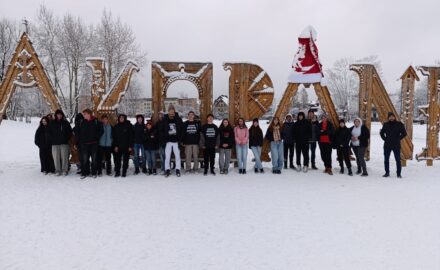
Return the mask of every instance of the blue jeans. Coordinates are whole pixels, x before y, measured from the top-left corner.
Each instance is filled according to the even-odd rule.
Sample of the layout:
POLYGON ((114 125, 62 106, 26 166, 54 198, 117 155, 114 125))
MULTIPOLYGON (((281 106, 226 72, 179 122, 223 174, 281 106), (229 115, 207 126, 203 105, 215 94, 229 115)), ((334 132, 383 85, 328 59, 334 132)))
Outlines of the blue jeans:
POLYGON ((280 141, 277 142, 273 141, 272 141, 270 146, 271 148, 271 154, 272 164, 273 170, 282 170, 283 164, 283 143, 280 141))
POLYGON ((242 145, 237 144, 236 147, 236 152, 238 165, 239 169, 246 169, 247 158, 248 150, 248 144, 242 145))
POLYGON ((134 144, 134 164, 136 169, 140 168, 139 167, 139 154, 141 154, 142 158, 142 163, 144 168, 145 166, 145 154, 144 145, 142 144, 134 144))
POLYGON ((147 150, 145 151, 146 161, 146 165, 147 165, 149 170, 151 170, 155 169, 156 155, 157 150, 147 150))
POLYGON ((165 171, 165 147, 160 146, 159 149, 160 162, 161 166, 161 170, 164 171, 165 171))
POLYGON ((309 143, 310 147, 311 155, 311 161, 313 167, 316 163, 315 162, 316 157, 316 153, 317 143, 315 142, 311 142, 309 143))
POLYGON ((255 160, 255 164, 254 168, 260 169, 264 169, 263 168, 261 161, 261 155, 262 147, 260 146, 251 146, 251 149, 254 155, 255 160))
POLYGON ((400 153, 400 149, 394 149, 384 148, 384 159, 385 171, 388 175, 390 172, 389 165, 389 161, 391 153, 392 152, 393 152, 396 162, 397 175, 400 175, 401 173, 401 166, 400 153))

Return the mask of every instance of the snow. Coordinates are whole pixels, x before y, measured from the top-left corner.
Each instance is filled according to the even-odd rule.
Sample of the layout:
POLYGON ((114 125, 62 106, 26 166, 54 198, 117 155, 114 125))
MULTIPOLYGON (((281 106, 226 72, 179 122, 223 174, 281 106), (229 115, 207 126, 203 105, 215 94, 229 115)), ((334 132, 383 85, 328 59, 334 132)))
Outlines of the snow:
MULTIPOLYGON (((371 269, 404 270, 423 269, 433 270, 440 269, 440 217, 440 183, 439 179, 440 163, 428 168, 422 162, 410 161, 403 171, 404 178, 400 180, 394 177, 383 179, 383 160, 378 124, 373 123, 372 160, 368 162, 370 177, 328 176, 319 171, 312 171, 307 174, 288 171, 277 177, 269 173, 257 175, 250 171, 252 153, 249 152, 248 174, 231 173, 227 176, 187 176, 166 178, 129 175, 126 179, 106 177, 81 181, 75 173, 66 177, 44 176, 39 173, 38 152, 32 140, 39 120, 33 119, 31 124, 3 120, 0 130, 0 269, 162 269, 303 269, 371 269)), ((426 126, 414 125, 414 142, 416 153, 424 147, 426 126)), ((271 164, 265 163, 265 168, 268 172, 271 164)))
POLYGON ((317 33, 314 27, 310 25, 303 30, 299 36, 299 38, 313 38, 314 41, 316 41, 317 35, 317 33))

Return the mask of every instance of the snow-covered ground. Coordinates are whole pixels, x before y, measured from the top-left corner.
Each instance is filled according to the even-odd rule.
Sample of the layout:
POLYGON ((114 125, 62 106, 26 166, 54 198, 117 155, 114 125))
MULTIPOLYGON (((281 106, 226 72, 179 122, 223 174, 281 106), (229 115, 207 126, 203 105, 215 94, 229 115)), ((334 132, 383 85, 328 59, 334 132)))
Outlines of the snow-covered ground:
MULTIPOLYGON (((393 166, 393 177, 383 180, 383 162, 378 123, 373 126, 372 159, 368 164, 370 178, 342 175, 327 176, 320 171, 312 171, 306 174, 289 170, 278 177, 268 173, 262 175, 251 172, 244 176, 236 173, 205 177, 201 175, 164 178, 160 176, 131 175, 125 179, 108 177, 83 181, 74 173, 66 177, 40 175, 37 149, 32 142, 37 123, 27 124, 4 120, 0 126, 0 269, 58 270, 63 269, 189 269, 250 269, 356 269, 389 270, 440 269, 440 162, 428 169, 423 162, 409 161, 408 167, 403 169, 403 180, 396 179, 393 166)), ((425 143, 425 126, 415 125, 414 147, 418 152, 425 143)), ((265 163, 267 172, 271 164, 265 163)))

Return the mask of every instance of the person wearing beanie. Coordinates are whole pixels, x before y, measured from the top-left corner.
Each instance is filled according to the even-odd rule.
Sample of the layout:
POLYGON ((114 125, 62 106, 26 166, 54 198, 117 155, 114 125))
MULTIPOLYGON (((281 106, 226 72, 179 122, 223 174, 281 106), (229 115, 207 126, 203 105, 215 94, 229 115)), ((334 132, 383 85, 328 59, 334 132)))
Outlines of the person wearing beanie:
POLYGON ((145 138, 145 120, 143 115, 139 114, 137 115, 136 116, 136 122, 134 126, 133 138, 134 142, 133 148, 134 150, 134 157, 135 173, 133 174, 138 175, 140 172, 140 165, 142 165, 142 172, 146 174, 146 165, 145 150, 144 146, 145 138), (142 164, 140 164, 140 157, 142 160, 142 164))
POLYGON ((249 129, 249 146, 251 150, 253 153, 255 161, 254 170, 255 173, 264 173, 264 171, 261 160, 261 154, 264 137, 263 139, 263 133, 261 127, 259 126, 259 122, 258 118, 254 118, 253 121, 252 125, 249 129))
POLYGON ((288 114, 286 117, 281 129, 281 134, 283 142, 284 166, 284 170, 285 168, 286 170, 289 163, 289 168, 294 169, 296 169, 293 163, 293 159, 295 150, 294 127, 294 123, 293 118, 291 114, 288 114))
POLYGON ((384 161, 385 173, 383 177, 390 177, 389 162, 391 152, 393 152, 396 161, 397 177, 401 179, 401 166, 400 153, 401 145, 400 141, 407 136, 407 133, 403 123, 397 120, 395 114, 392 112, 388 112, 388 121, 384 123, 382 128, 380 131, 380 135, 384 143, 384 161))
POLYGON ((236 149, 237 161, 238 161, 239 173, 242 174, 246 174, 246 169, 248 150, 249 135, 249 131, 247 127, 246 126, 244 118, 240 117, 238 120, 237 126, 234 129, 234 133, 236 149))
POLYGON ((310 150, 311 167, 313 170, 317 170, 316 163, 316 150, 318 138, 319 130, 319 123, 318 119, 313 110, 309 110, 308 113, 308 119, 307 119, 310 123, 312 127, 311 134, 311 136, 309 140, 310 150))
POLYGON ((300 172, 301 170, 301 156, 303 156, 303 165, 302 169, 305 174, 308 170, 309 162, 309 140, 311 136, 312 130, 312 126, 310 122, 305 118, 304 112, 298 112, 297 120, 294 125, 293 130, 296 152, 296 157, 297 171, 300 172))
POLYGON ((188 114, 188 119, 183 125, 183 134, 182 143, 185 149, 185 163, 186 173, 197 173, 198 171, 199 159, 198 161, 199 156, 200 134, 201 130, 201 126, 200 122, 195 120, 195 114, 192 110, 188 114), (191 169, 191 165, 192 159, 194 162, 193 169, 191 169))
POLYGON ((70 154, 69 141, 72 135, 72 129, 69 122, 66 120, 65 115, 61 109, 55 111, 55 119, 49 122, 49 136, 51 141, 52 149, 52 156, 54 160, 55 171, 58 176, 64 175, 68 175, 69 157, 70 154))
POLYGON ((368 146, 369 142, 370 134, 369 130, 366 126, 362 124, 362 120, 359 118, 354 119, 354 125, 350 128, 351 140, 351 148, 353 149, 353 153, 355 154, 357 166, 357 170, 356 174, 363 176, 368 176, 365 159, 365 152, 368 146))
POLYGON ((321 155, 321 159, 323 160, 325 168, 324 173, 326 173, 330 175, 333 175, 332 168, 332 143, 334 131, 334 128, 332 124, 328 119, 326 114, 324 112, 321 116, 321 121, 319 125, 319 146, 321 155))
POLYGON ((348 171, 348 175, 353 176, 350 155, 350 146, 349 148, 351 137, 350 131, 347 127, 344 119, 339 119, 339 126, 336 130, 334 136, 333 145, 337 152, 337 159, 339 163, 340 167, 340 173, 344 175, 344 161, 348 171))

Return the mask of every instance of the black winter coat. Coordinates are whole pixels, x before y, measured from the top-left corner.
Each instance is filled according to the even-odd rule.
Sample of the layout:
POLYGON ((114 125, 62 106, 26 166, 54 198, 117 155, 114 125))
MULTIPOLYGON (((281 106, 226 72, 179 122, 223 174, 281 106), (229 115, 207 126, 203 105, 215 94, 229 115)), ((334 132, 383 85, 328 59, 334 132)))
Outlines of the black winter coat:
POLYGON ((156 132, 157 130, 158 142, 160 147, 165 147, 166 143, 166 140, 165 135, 166 129, 165 125, 166 125, 165 121, 163 119, 159 121, 158 121, 155 126, 156 132))
POLYGON ((301 120, 299 120, 294 124, 293 129, 294 139, 297 144, 302 144, 300 145, 306 144, 308 143, 311 137, 312 133, 312 126, 310 122, 305 119, 301 120))
POLYGON ((78 143, 83 144, 94 144, 99 142, 99 140, 103 133, 103 128, 102 123, 95 118, 93 118, 88 121, 84 119, 75 130, 75 135, 78 141, 78 143))
POLYGON ((339 127, 335 132, 333 138, 332 144, 334 148, 348 148, 350 144, 351 138, 351 130, 345 126, 343 128, 339 127))
POLYGON ((219 129, 220 144, 219 147, 225 149, 231 149, 233 146, 235 142, 234 130, 233 129, 231 125, 229 125, 226 127, 225 128, 222 124, 219 129), (223 147, 223 144, 227 144, 228 145, 227 147, 223 147))
POLYGON ((405 128, 403 124, 399 121, 389 121, 384 123, 380 133, 381 138, 384 140, 384 148, 391 149, 400 149, 401 145, 400 146, 400 141, 407 136, 407 133, 405 128))
POLYGON ((126 119, 123 123, 119 123, 115 125, 112 131, 113 145, 113 147, 117 147, 123 150, 127 150, 128 148, 132 148, 134 143, 133 129, 133 125, 128 121, 126 119))
POLYGON ((144 147, 145 145, 145 150, 158 150, 159 148, 159 143, 158 133, 157 129, 153 128, 151 129, 146 129, 145 134, 145 142, 144 147))
POLYGON ((134 134, 134 144, 143 144, 145 141, 145 130, 146 128, 144 124, 140 124, 136 122, 136 123, 134 126, 134 131, 133 136, 134 134))
POLYGON ((284 122, 284 123, 281 129, 281 136, 285 144, 292 144, 295 142, 294 131, 294 127, 295 123, 293 122, 284 122))
POLYGON ((262 129, 259 127, 257 127, 257 128, 252 125, 249 129, 249 148, 253 147, 252 146, 256 147, 260 146, 260 148, 263 144, 264 139, 262 129))
POLYGON ((49 122, 49 132, 50 138, 52 145, 59 145, 68 144, 68 142, 72 135, 72 129, 69 122, 63 118, 60 122, 58 119, 53 120, 49 122))
POLYGON ((50 148, 52 144, 51 143, 49 131, 49 127, 48 126, 40 125, 36 131, 34 140, 35 144, 36 145, 40 148, 50 148))

